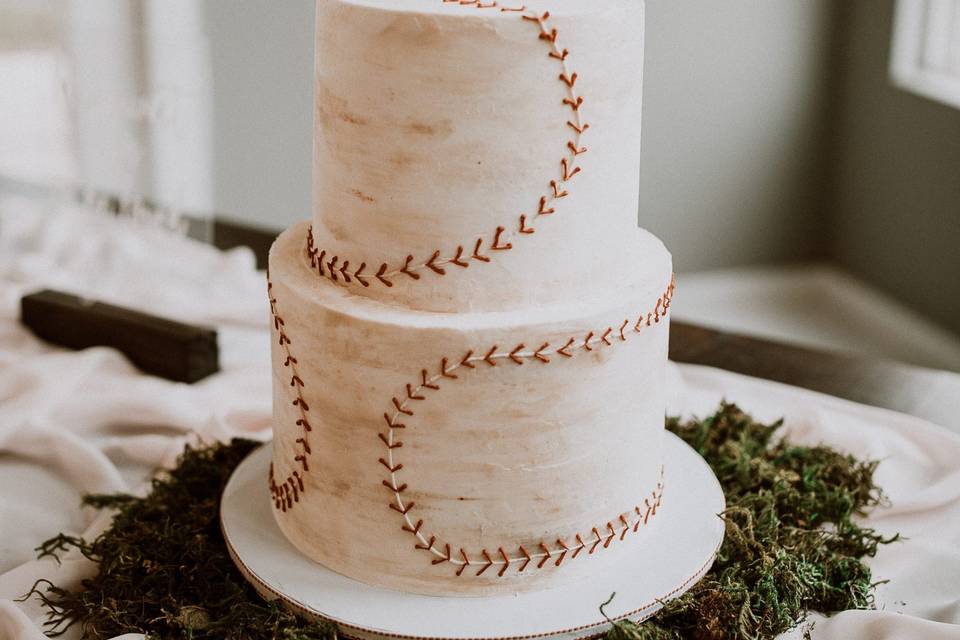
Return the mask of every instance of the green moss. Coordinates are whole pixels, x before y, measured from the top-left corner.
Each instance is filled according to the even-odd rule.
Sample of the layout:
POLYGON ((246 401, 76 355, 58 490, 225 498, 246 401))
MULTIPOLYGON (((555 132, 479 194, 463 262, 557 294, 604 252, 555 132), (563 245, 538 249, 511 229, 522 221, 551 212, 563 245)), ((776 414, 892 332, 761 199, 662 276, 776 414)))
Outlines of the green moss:
MULTIPOLYGON (((726 538, 713 569, 689 593, 669 602, 656 617, 642 624, 617 623, 607 636, 611 640, 660 640, 686 638, 769 638, 800 623, 808 611, 832 612, 873 606, 871 574, 861 558, 874 555, 879 545, 890 541, 855 523, 853 518, 881 502, 882 494, 872 481, 876 463, 862 462, 825 447, 805 448, 773 440, 778 425, 758 424, 732 404, 724 404, 712 418, 684 423, 669 419, 666 426, 694 447, 715 471, 727 496, 726 538)), ((60 535, 39 547, 40 555, 55 555, 72 547, 99 563, 99 573, 73 592, 43 581, 33 589, 48 605, 50 633, 79 623, 86 638, 106 638, 137 631, 156 639, 197 638, 312 640, 335 637, 334 627, 301 621, 275 604, 264 602, 239 574, 230 560, 218 525, 219 498, 230 473, 257 444, 239 439, 229 444, 185 450, 176 469, 155 480, 149 497, 142 499, 126 496, 89 496, 85 504, 117 511, 111 528, 92 542, 60 535)))
POLYGON ((873 607, 871 573, 862 558, 875 556, 879 545, 895 541, 857 524, 854 519, 883 501, 882 491, 872 481, 877 462, 862 462, 824 446, 805 448, 773 439, 780 424, 764 425, 754 421, 733 404, 723 404, 715 415, 705 420, 685 423, 668 419, 667 427, 697 450, 713 468, 727 497, 726 536, 712 571, 686 594, 671 601, 653 619, 641 625, 621 623, 607 636, 611 640, 670 640, 684 638, 771 638, 798 625, 811 610, 826 613, 873 607))

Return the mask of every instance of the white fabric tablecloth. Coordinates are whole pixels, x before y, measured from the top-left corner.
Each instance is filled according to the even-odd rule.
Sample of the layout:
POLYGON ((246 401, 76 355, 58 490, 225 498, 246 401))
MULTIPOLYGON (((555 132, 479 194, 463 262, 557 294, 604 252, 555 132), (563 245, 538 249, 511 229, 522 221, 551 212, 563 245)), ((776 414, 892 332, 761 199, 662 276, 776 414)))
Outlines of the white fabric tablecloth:
MULTIPOLYGON (((70 554, 61 566, 49 559, 35 560, 34 546, 60 532, 92 536, 107 524, 104 516, 79 508, 80 495, 90 492, 143 492, 152 469, 171 464, 190 439, 269 438, 270 411, 268 315, 263 274, 255 271, 252 254, 244 250, 226 252, 112 219, 65 208, 49 214, 26 202, 0 201, 0 640, 42 639, 43 612, 36 601, 13 603, 40 577, 68 587, 93 571, 89 562, 70 554), (42 287, 58 288, 188 321, 212 324, 219 328, 223 372, 192 386, 142 375, 119 354, 103 347, 72 353, 43 344, 17 323, 21 295, 42 287)), ((725 397, 764 421, 786 416, 791 437, 802 443, 826 443, 859 456, 882 460, 877 476, 893 505, 873 512, 868 522, 885 533, 901 532, 907 540, 884 548, 871 563, 877 580, 890 580, 877 588, 878 611, 844 612, 827 620, 815 615, 814 639, 960 638, 960 437, 924 421, 769 382, 702 367, 671 366, 674 390, 671 411, 701 415, 710 414, 725 397)))

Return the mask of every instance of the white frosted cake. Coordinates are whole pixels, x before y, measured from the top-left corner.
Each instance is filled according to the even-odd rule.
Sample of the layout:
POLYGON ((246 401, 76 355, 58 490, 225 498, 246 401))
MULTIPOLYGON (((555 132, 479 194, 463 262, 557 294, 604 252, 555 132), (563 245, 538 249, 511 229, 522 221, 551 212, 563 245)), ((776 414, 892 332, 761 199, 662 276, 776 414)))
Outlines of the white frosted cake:
POLYGON ((627 553, 658 553, 645 545, 645 534, 670 512, 669 470, 663 466, 667 318, 673 291, 671 257, 660 241, 637 226, 643 51, 643 3, 637 0, 319 0, 317 4, 313 220, 295 225, 280 237, 270 255, 275 433, 270 480, 274 512, 283 534, 304 554, 332 570, 367 584, 421 594, 469 596, 549 588, 609 570, 627 553))

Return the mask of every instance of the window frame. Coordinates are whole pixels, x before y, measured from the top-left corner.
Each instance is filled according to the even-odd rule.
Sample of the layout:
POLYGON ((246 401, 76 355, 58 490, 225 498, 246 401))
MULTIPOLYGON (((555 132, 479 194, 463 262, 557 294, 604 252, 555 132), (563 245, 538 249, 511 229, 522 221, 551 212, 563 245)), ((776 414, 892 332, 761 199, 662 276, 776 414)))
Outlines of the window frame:
MULTIPOLYGON (((931 36, 927 22, 932 3, 939 0, 897 0, 895 13, 889 73, 892 83, 899 88, 956 108, 960 109, 960 67, 954 65, 954 69, 936 69, 925 65, 925 59, 931 36)), ((950 46, 954 49, 952 56, 957 57, 960 46, 960 0, 949 0, 957 4, 952 27, 956 32, 950 39, 950 46)))

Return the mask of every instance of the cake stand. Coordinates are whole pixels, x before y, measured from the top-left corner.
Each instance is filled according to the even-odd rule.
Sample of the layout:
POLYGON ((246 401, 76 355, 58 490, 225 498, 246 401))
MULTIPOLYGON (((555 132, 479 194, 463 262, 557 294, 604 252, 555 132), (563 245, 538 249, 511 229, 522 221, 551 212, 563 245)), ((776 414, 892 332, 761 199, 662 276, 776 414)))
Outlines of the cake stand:
POLYGON ((221 526, 230 554, 245 578, 268 600, 280 599, 288 608, 307 618, 327 620, 338 624, 341 635, 367 640, 391 638, 445 640, 579 639, 601 635, 611 626, 598 609, 614 592, 618 595, 603 609, 612 620, 644 620, 658 611, 664 602, 685 592, 710 569, 724 534, 724 523, 717 515, 726 508, 722 490, 707 463, 680 439, 667 431, 665 439, 665 483, 670 501, 664 501, 662 518, 617 570, 554 589, 487 597, 441 597, 416 595, 370 586, 333 572, 303 556, 285 539, 273 517, 266 478, 271 457, 269 444, 256 450, 238 466, 225 488, 221 508, 221 526))

